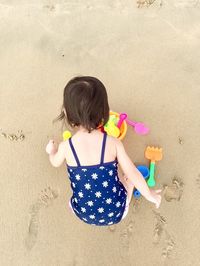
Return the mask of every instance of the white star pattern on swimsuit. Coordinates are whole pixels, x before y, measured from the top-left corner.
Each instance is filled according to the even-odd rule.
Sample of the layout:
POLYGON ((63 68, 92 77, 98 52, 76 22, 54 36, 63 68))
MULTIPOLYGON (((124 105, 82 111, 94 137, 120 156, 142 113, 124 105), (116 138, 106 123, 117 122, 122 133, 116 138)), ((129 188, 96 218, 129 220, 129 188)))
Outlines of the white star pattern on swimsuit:
POLYGON ((82 192, 78 192, 79 197, 82 198, 83 198, 83 193, 82 192))
POLYGON ((102 219, 98 221, 100 222, 101 223, 102 223, 106 220, 102 219))
POLYGON ((120 213, 119 213, 115 216, 118 217, 122 214, 120 213))
POLYGON ((104 211, 104 208, 100 207, 99 209, 98 207, 98 212, 101 213, 105 212, 104 211))
POLYGON ((114 223, 112 222, 107 223, 110 225, 114 223))
POLYGON ((120 207, 121 205, 122 204, 118 201, 116 204, 116 207, 120 207))
POLYGON ((115 186, 114 186, 112 190, 115 194, 117 190, 115 186))
POLYGON ((74 183, 72 181, 72 186, 75 188, 76 187, 74 183))
POLYGON ((90 215, 88 216, 92 219, 95 219, 95 215, 90 215))
POLYGON ((118 177, 116 175, 115 177, 115 181, 118 181, 118 177))
POLYGON ((101 192, 99 191, 95 193, 95 196, 98 198, 102 197, 101 196, 101 192))
POLYGON ((103 170, 105 167, 104 166, 100 166, 99 169, 103 170))
POLYGON ((112 212, 107 215, 110 217, 111 217, 115 214, 112 212))
POLYGON ((113 174, 113 170, 110 170, 109 173, 110 176, 114 175, 113 174))
POLYGON ((74 198, 74 200, 77 204, 78 201, 77 198, 74 198))
POLYGON ((92 179, 96 180, 98 177, 99 176, 95 173, 92 174, 92 179))
POLYGON ((84 168, 83 167, 82 171, 85 172, 88 170, 84 168))
POLYGON ((76 180, 80 181, 78 180, 80 180, 80 175, 78 173, 76 176, 75 174, 76 180))
POLYGON ((88 183, 87 183, 84 185, 87 190, 91 189, 91 185, 88 183))
POLYGON ((109 204, 113 201, 111 200, 113 199, 109 198, 107 200, 106 198, 106 203, 109 204))
POLYGON ((86 212, 86 208, 82 207, 81 206, 81 210, 84 214, 86 212))
POLYGON ((88 201, 87 203, 89 207, 90 205, 90 207, 94 205, 93 202, 94 201, 88 201))
POLYGON ((102 183, 103 187, 107 187, 108 186, 108 182, 106 181, 105 181, 102 183))

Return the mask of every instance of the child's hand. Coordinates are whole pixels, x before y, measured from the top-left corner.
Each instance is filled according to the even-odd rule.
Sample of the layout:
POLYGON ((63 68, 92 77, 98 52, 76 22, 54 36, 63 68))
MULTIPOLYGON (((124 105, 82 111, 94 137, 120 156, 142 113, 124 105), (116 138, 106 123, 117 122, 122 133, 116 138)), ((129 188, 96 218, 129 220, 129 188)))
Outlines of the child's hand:
POLYGON ((54 140, 50 140, 46 147, 46 151, 49 155, 53 154, 57 152, 56 144, 55 144, 54 140))
POLYGON ((162 190, 160 189, 158 190, 150 190, 150 196, 146 199, 148 200, 156 205, 156 208, 159 208, 161 201, 161 196, 160 194, 162 190))

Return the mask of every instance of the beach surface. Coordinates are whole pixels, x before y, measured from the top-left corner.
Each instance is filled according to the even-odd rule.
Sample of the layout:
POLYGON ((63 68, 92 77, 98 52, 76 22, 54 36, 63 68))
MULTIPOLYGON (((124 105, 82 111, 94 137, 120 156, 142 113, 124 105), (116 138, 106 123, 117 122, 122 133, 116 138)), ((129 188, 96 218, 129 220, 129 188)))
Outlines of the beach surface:
POLYGON ((71 1, 67 0, 0 0, 0 145, 1 149, 0 202, 1 215, 0 222, 0 265, 5 266, 158 266, 198 266, 200 258, 200 151, 200 74, 200 0, 155 1, 111 0, 84 0, 71 1), (132 199, 128 216, 118 225, 107 227, 96 227, 87 225, 76 218, 69 209, 68 202, 71 196, 71 191, 65 165, 59 168, 53 168, 50 164, 44 148, 51 137, 59 141, 62 139, 62 123, 51 123, 60 111, 63 90, 68 80, 77 75, 89 75, 97 77, 104 83, 107 89, 111 109, 118 112, 126 112, 131 120, 143 122, 150 127, 150 133, 146 136, 137 135, 130 126, 123 142, 130 157, 136 165, 141 164, 149 165, 149 161, 143 156, 146 146, 157 146, 163 148, 163 159, 156 164, 156 188, 163 188, 161 207, 157 209, 142 197, 138 200, 132 199))

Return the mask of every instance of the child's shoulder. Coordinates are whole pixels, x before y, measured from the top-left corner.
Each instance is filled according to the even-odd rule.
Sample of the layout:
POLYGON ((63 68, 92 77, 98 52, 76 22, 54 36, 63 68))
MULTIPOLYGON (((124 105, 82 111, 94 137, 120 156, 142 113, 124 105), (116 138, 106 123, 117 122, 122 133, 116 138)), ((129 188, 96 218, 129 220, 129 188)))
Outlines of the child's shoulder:
POLYGON ((113 145, 117 145, 117 144, 119 140, 115 137, 108 135, 107 136, 107 143, 113 145))
POLYGON ((107 138, 108 142, 112 143, 112 144, 117 146, 121 144, 122 143, 121 140, 118 139, 118 138, 111 136, 107 135, 107 138))

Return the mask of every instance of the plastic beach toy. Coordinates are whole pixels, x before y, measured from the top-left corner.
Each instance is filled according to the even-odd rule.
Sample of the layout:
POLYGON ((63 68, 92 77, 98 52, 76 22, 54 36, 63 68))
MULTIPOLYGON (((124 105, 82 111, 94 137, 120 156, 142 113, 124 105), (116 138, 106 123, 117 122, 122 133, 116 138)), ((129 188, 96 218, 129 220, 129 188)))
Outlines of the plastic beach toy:
MULTIPOLYGON (((119 123, 117 122, 120 118, 120 114, 116 112, 112 111, 110 111, 110 116, 112 120, 115 124, 115 127, 118 128, 120 134, 119 135, 117 138, 121 140, 125 137, 127 130, 127 124, 125 120, 123 120, 121 125, 119 129, 116 125, 119 123), (114 119, 115 117, 115 121, 114 119)), ((104 129, 105 131, 105 126, 104 129)))
POLYGON ((155 180, 154 176, 155 170, 155 163, 156 161, 160 161, 162 158, 162 148, 154 147, 152 147, 148 146, 145 151, 145 157, 150 160, 150 176, 147 182, 148 186, 150 187, 154 187, 155 185, 155 180))
POLYGON ((112 136, 118 138, 120 134, 120 132, 119 128, 115 125, 114 121, 108 121, 104 127, 104 129, 107 133, 107 134, 112 136))
POLYGON ((72 135, 70 131, 67 130, 63 132, 63 139, 64 141, 70 138, 72 135))
POLYGON ((120 128, 123 122, 127 117, 127 114, 125 113, 121 113, 119 116, 119 120, 117 126, 119 128, 120 128))
POLYGON ((144 125, 144 123, 139 122, 135 122, 128 119, 126 119, 126 121, 129 125, 133 126, 136 133, 141 135, 145 135, 149 132, 149 128, 148 127, 144 125))
POLYGON ((108 133, 107 134, 112 136, 118 138, 120 134, 120 131, 118 127, 116 126, 118 118, 117 120, 117 117, 114 115, 110 115, 109 118, 108 122, 104 125, 104 131, 108 133))
MULTIPOLYGON (((149 176, 149 169, 148 167, 143 165, 139 165, 138 167, 137 165, 137 168, 140 172, 144 178, 145 179, 147 179, 149 176)), ((133 193, 133 194, 135 198, 139 198, 141 195, 141 194, 136 188, 133 193)))

